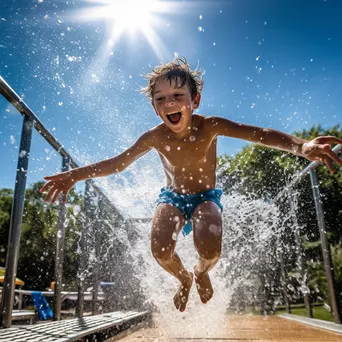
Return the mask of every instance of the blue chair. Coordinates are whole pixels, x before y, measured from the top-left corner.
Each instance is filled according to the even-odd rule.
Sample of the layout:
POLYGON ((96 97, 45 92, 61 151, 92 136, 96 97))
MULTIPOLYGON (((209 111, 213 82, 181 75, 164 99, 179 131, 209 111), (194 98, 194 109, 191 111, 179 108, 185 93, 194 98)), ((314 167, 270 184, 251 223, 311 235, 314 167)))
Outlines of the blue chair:
POLYGON ((32 297, 39 316, 41 320, 46 320, 50 318, 52 319, 53 317, 53 313, 45 297, 43 296, 41 292, 37 291, 33 291, 32 293, 32 297))

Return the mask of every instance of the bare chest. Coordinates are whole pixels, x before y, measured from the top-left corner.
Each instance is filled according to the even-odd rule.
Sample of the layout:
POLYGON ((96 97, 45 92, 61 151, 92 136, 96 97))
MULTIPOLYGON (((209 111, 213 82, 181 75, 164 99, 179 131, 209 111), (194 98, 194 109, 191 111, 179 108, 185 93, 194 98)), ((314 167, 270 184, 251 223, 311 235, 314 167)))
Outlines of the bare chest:
POLYGON ((212 160, 216 160, 216 139, 209 141, 203 138, 194 135, 182 141, 169 139, 165 139, 159 146, 158 151, 163 162, 163 163, 176 168, 182 166, 184 167, 194 165, 205 164, 212 161, 212 160))

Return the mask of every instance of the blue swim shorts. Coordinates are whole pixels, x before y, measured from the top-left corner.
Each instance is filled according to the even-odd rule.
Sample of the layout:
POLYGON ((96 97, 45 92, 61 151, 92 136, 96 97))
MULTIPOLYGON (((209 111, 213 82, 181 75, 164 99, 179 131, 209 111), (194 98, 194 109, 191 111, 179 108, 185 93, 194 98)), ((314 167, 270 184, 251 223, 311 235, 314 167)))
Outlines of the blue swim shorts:
POLYGON ((167 203, 179 208, 183 214, 185 219, 185 224, 182 230, 184 236, 188 235, 192 230, 191 219, 194 211, 197 206, 202 203, 206 201, 210 201, 216 203, 222 211, 223 207, 220 201, 222 194, 223 193, 221 189, 213 189, 196 194, 192 195, 186 194, 181 194, 171 191, 168 187, 163 187, 160 194, 158 199, 156 200, 157 205, 161 203, 167 203))

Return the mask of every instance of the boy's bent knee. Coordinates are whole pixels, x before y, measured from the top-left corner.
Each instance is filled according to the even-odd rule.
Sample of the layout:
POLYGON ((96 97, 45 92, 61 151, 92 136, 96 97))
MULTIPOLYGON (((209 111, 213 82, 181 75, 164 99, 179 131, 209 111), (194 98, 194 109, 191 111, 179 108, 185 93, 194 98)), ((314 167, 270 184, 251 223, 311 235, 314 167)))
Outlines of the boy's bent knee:
POLYGON ((155 259, 159 262, 164 263, 171 262, 173 258, 173 250, 169 247, 163 248, 165 247, 159 247, 155 248, 152 248, 152 254, 155 259))
POLYGON ((198 253, 201 258, 207 261, 215 261, 220 258, 221 252, 221 248, 207 248, 203 247, 205 248, 197 248, 197 251, 198 253))

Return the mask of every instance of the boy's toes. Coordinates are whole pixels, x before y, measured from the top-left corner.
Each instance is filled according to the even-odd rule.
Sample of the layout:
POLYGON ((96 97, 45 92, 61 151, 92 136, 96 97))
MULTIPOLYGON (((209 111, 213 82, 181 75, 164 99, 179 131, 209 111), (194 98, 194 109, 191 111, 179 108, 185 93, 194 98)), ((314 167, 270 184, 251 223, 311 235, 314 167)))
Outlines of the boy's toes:
POLYGON ((181 286, 174 297, 174 304, 177 310, 181 311, 182 312, 185 310, 187 302, 187 298, 184 294, 182 287, 181 286))
POLYGON ((200 298, 202 302, 203 303, 205 304, 206 303, 212 298, 212 294, 208 292, 207 292, 203 294, 200 298))
POLYGON ((206 303, 212 298, 213 294, 213 290, 210 279, 208 274, 206 272, 206 274, 199 276, 200 275, 195 276, 195 280, 198 293, 200 297, 201 302, 204 304, 206 303))
POLYGON ((178 308, 180 312, 183 312, 185 310, 187 302, 187 299, 185 297, 181 297, 180 304, 179 308, 178 308))
POLYGON ((189 278, 185 283, 180 285, 179 288, 174 297, 174 304, 177 309, 178 310, 182 312, 185 310, 189 295, 189 294, 191 287, 193 278, 193 274, 189 272, 189 278))

